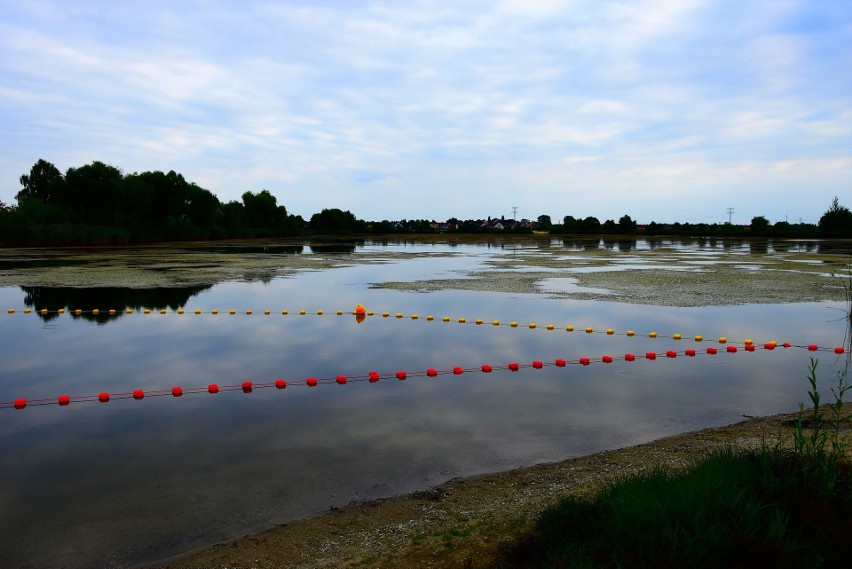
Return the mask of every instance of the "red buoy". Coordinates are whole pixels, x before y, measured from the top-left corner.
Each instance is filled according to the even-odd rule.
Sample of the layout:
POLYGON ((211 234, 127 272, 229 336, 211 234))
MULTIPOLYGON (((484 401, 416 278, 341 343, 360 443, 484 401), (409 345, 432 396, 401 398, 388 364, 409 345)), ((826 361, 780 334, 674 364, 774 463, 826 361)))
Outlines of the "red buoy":
POLYGON ((609 355, 606 355, 602 356, 602 361, 605 363, 612 363, 613 361, 613 357, 609 355))
POLYGON ((408 374, 404 371, 397 371, 395 375, 397 379, 401 381, 406 380, 408 374))
POLYGON ((282 379, 277 379, 275 383, 276 388, 279 389, 285 389, 287 385, 286 381, 282 379))
POLYGON ((686 350, 685 351, 685 355, 687 355, 689 357, 694 357, 696 354, 696 350, 692 349, 688 349, 686 350))
POLYGON ((733 345, 729 345, 726 347, 726 351, 730 353, 734 353, 737 352, 737 347, 733 345))
POLYGON ((654 352, 647 352, 646 355, 646 359, 651 360, 655 360, 656 358, 656 353, 654 352))
POLYGON ((251 381, 244 381, 241 386, 244 393, 251 393, 253 385, 251 381))
POLYGON ((579 359, 579 363, 585 366, 591 365, 590 364, 590 358, 586 357, 582 357, 579 359))
POLYGON ((519 364, 515 362, 513 362, 508 364, 508 369, 514 372, 517 372, 519 369, 519 364))
POLYGON ((708 347, 707 350, 707 354, 713 355, 717 354, 717 348, 713 347, 708 347))
POLYGON ((483 364, 481 368, 482 372, 487 373, 491 373, 493 368, 489 365, 487 364, 483 364))
POLYGON ((133 398, 137 400, 140 400, 144 398, 144 391, 140 389, 138 389, 133 391, 133 398))
POLYGON ((749 352, 754 352, 755 350, 755 346, 752 344, 746 344, 744 347, 745 350, 749 352))
POLYGON ((565 367, 566 363, 566 361, 565 360, 560 358, 560 359, 555 360, 555 365, 558 367, 565 367))
POLYGON ((374 371, 370 371, 368 375, 369 375, 369 382, 372 383, 376 383, 379 379, 380 377, 378 372, 374 371))
POLYGON ((818 346, 814 344, 812 344, 808 346, 808 350, 811 351, 816 351, 818 350, 818 346))
POLYGON ((836 347, 833 351, 837 354, 843 354, 845 351, 843 347, 836 347))
POLYGON ((437 370, 433 368, 429 368, 426 372, 427 376, 432 377, 438 376, 437 375, 437 370))
POLYGON ((101 392, 98 396, 98 400, 103 403, 110 401, 110 397, 109 393, 105 392, 101 392))
POLYGON ((775 344, 771 343, 768 343, 764 344, 764 349, 767 350, 774 350, 775 346, 775 344))
POLYGON ((783 346, 785 348, 791 348, 792 346, 792 344, 788 343, 784 343, 783 346))
POLYGON ((635 355, 631 353, 627 353, 626 355, 625 353, 624 359, 627 361, 634 361, 635 359, 635 355))
POLYGON ((314 377, 309 377, 306 381, 306 385, 313 387, 317 386, 318 383, 316 378, 314 377))
POLYGON ((677 356, 677 352, 672 350, 670 350, 666 352, 666 356, 669 358, 676 358, 677 356))
POLYGON ((536 360, 532 362, 532 367, 536 369, 541 369, 543 366, 543 362, 536 360))
POLYGON ((182 396, 183 392, 181 387, 177 386, 174 386, 171 391, 173 397, 178 397, 182 396))
POLYGON ((336 382, 341 385, 346 384, 347 380, 346 376, 342 375, 338 375, 336 378, 336 382))
POLYGON ((209 384, 208 387, 208 391, 211 395, 212 394, 218 393, 220 387, 216 384, 209 384))
POLYGON ((58 403, 60 406, 64 406, 69 405, 70 401, 70 396, 66 395, 60 395, 58 399, 58 403))
POLYGON ((25 408, 27 404, 27 400, 24 398, 19 398, 14 400, 14 408, 17 409, 21 409, 25 408))
POLYGON ((456 366, 456 367, 453 368, 453 373, 456 375, 460 375, 460 374, 464 373, 464 369, 461 367, 456 366))

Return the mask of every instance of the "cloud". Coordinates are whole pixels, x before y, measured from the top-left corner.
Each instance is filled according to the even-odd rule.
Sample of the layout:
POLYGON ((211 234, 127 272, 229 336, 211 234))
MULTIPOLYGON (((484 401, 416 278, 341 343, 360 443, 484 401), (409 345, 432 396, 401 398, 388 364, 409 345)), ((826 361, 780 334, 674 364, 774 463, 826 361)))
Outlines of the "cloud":
MULTIPOLYGON (((289 210, 307 217, 325 207, 344 207, 364 218, 477 217, 516 205, 560 218, 577 205, 561 200, 565 183, 600 196, 590 215, 674 218, 692 202, 689 194, 668 194, 665 203, 656 203, 664 188, 695 183, 691 175, 707 176, 698 183, 719 196, 743 197, 745 187, 758 199, 771 185, 791 196, 804 183, 812 197, 784 205, 814 222, 852 175, 844 158, 852 153, 848 100, 852 79, 840 71, 852 64, 852 14, 848 9, 796 1, 738 5, 701 2, 516 2, 451 4, 423 1, 401 4, 377 2, 248 2, 238 7, 226 2, 147 3, 120 6, 100 1, 80 5, 43 0, 37 3, 11 2, 0 24, 0 46, 7 55, 0 64, 0 116, 3 120, 0 199, 12 201, 19 176, 41 157, 63 169, 100 159, 128 171, 175 169, 227 201, 247 190, 270 189, 289 210), (795 164, 802 176, 780 180, 771 175, 775 164, 795 164), (608 211, 615 202, 626 211, 608 211)), ((771 219, 785 215, 767 198, 753 205, 771 219)))

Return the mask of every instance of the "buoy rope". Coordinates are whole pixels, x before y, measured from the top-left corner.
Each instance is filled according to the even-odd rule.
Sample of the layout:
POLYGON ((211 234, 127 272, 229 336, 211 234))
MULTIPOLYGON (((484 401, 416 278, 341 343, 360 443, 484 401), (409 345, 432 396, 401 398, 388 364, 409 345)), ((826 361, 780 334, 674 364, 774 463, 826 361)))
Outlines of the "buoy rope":
MULTIPOLYGON (((338 316, 353 315, 360 320, 370 317, 380 316, 384 319, 407 319, 413 321, 424 320, 430 322, 439 320, 446 323, 453 322, 480 326, 487 325, 494 327, 526 328, 532 330, 540 328, 537 323, 520 324, 516 321, 510 321, 458 318, 444 316, 439 319, 432 315, 428 315, 422 318, 417 314, 365 311, 360 304, 354 311, 335 310, 330 312, 322 310, 309 311, 302 309, 297 311, 264 309, 259 311, 230 309, 225 311, 196 309, 188 311, 183 309, 172 310, 162 309, 125 310, 73 309, 40 310, 24 309, 23 314, 57 315, 68 314, 79 316, 84 314, 93 316, 104 315, 116 316, 121 314, 162 315, 182 315, 186 314, 215 316, 220 315, 243 316, 279 314, 283 316, 294 315, 306 316, 310 315, 319 316, 334 314, 338 316)), ((633 330, 617 331, 613 328, 577 327, 572 325, 560 326, 548 324, 540 327, 548 331, 561 330, 568 332, 584 332, 588 334, 602 334, 610 336, 642 337, 715 342, 724 344, 729 342, 738 343, 753 343, 752 339, 733 340, 726 337, 710 338, 703 335, 684 335, 680 333, 664 334, 653 331, 645 332, 637 332, 633 330)), ((7 309, 6 314, 19 314, 17 309, 7 309)))
POLYGON ((780 344, 769 342, 760 347, 752 343, 746 343, 741 346, 728 344, 724 350, 711 346, 702 351, 687 349, 680 352, 673 350, 662 352, 649 351, 644 354, 627 353, 621 356, 582 357, 575 359, 557 359, 550 361, 535 360, 530 363, 513 362, 503 365, 459 366, 448 369, 431 368, 421 371, 397 371, 393 373, 382 373, 371 371, 365 375, 322 377, 309 377, 303 380, 292 380, 278 379, 274 381, 257 383, 249 381, 226 385, 210 384, 206 386, 185 387, 177 386, 167 389, 144 390, 138 389, 127 392, 100 392, 96 395, 62 395, 58 397, 34 399, 18 398, 12 401, 0 402, 0 409, 23 409, 29 406, 66 406, 73 403, 98 401, 104 403, 114 400, 134 399, 141 400, 146 398, 167 396, 180 397, 186 394, 208 393, 215 394, 220 392, 239 391, 250 394, 254 389, 275 388, 283 390, 290 386, 315 386, 334 383, 344 385, 350 382, 377 382, 383 379, 404 380, 415 377, 434 377, 448 375, 460 375, 472 372, 491 373, 497 371, 517 372, 522 369, 540 369, 546 367, 565 367, 573 365, 587 366, 599 363, 610 364, 616 361, 631 362, 642 359, 651 361, 659 359, 672 359, 682 356, 693 358, 701 355, 712 356, 721 353, 735 354, 741 351, 752 352, 758 349, 773 351, 776 347, 805 349, 812 352, 821 351, 843 354, 846 350, 842 347, 828 348, 815 345, 796 345, 789 343, 780 344))

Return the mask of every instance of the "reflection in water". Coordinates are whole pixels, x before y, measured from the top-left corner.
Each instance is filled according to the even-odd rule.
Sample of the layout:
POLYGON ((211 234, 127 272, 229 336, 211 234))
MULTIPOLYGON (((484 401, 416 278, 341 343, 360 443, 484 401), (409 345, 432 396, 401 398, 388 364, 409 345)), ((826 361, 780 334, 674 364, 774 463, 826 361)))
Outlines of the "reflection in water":
MULTIPOLYGON (((425 259, 417 255, 388 255, 388 262, 302 272, 266 283, 226 282, 215 285, 162 290, 23 287, 27 306, 49 309, 202 308, 205 316, 188 318, 119 318, 102 328, 65 313, 48 326, 34 317, 10 316, 2 321, 4 358, 0 358, 0 402, 22 397, 50 403, 21 410, 0 409, 0 444, 5 458, 0 473, 0 535, 15 536, 0 547, 0 567, 126 566, 156 560, 360 500, 427 488, 454 477, 507 469, 634 444, 676 433, 742 420, 742 416, 794 411, 807 394, 804 378, 811 351, 796 349, 708 355, 702 350, 718 337, 837 346, 850 325, 833 314, 843 303, 721 306, 682 308, 549 298, 543 295, 445 290, 422 295, 369 287, 368 283, 445 274, 447 258, 425 259), (197 394, 57 405, 56 397, 172 388, 202 387, 197 394), (209 308, 279 306, 296 307, 328 308, 326 315, 209 316, 209 308), (496 369, 510 362, 573 360, 614 355, 612 364, 525 367, 516 373, 496 369), (288 387, 208 394, 205 385, 272 382, 286 378, 288 387), (687 349, 698 349, 696 357, 623 360, 618 354, 687 349), (353 317, 349 310, 361 303, 369 310, 417 313, 423 318, 353 317), (483 363, 495 365, 495 373, 414 375, 429 368, 478 370, 483 363), (345 387, 335 383, 335 375, 364 376, 372 369, 386 375, 376 383, 350 381, 345 387), (540 323, 537 328, 473 325, 474 318, 540 323), (579 332, 585 328, 645 331, 634 335, 579 332), (304 385, 309 376, 328 380, 316 388, 304 385), (411 372, 405 382, 393 378, 398 369, 411 372), (685 340, 692 334, 704 334, 703 343, 685 340), (340 317, 329 310, 345 308, 340 317)), ((514 254, 513 242, 474 245, 461 241, 451 260, 459 266, 476 266, 487 259, 514 254)), ((724 240, 636 239, 635 250, 686 246, 720 248, 724 240)), ((593 251, 603 246, 600 240, 560 236, 552 249, 593 251)), ((820 370, 828 379, 848 361, 832 352, 819 352, 820 370)), ((404 241, 366 243, 391 248, 391 254, 434 246, 404 241)), ((0 291, 19 302, 18 286, 0 291)), ((730 248, 740 256, 742 242, 730 248)))
POLYGON ((176 288, 149 288, 145 289, 106 287, 76 288, 68 287, 38 287, 24 286, 20 287, 25 293, 24 304, 35 309, 39 317, 45 321, 50 321, 60 316, 56 311, 62 307, 70 311, 77 309, 88 311, 98 307, 101 311, 98 315, 87 312, 72 317, 104 324, 123 316, 126 309, 177 309, 184 306, 190 298, 210 288, 211 284, 176 288), (111 309, 117 310, 113 316, 104 312, 111 309), (42 309, 49 310, 44 314, 40 313, 42 309))
POLYGON ((257 246, 235 245, 223 245, 219 246, 208 246, 192 247, 188 252, 203 252, 207 251, 215 253, 234 254, 302 254, 304 247, 301 245, 269 245, 257 246))

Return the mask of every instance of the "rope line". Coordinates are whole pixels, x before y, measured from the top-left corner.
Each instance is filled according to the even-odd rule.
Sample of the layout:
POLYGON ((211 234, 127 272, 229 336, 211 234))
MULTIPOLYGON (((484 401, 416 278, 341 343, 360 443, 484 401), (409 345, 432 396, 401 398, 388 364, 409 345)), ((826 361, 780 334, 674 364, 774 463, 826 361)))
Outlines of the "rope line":
MULTIPOLYGON (((69 314, 74 316, 89 315, 95 316, 106 315, 114 316, 138 314, 146 316, 151 315, 181 315, 210 316, 227 315, 231 316, 278 315, 322 316, 326 314, 333 314, 338 316, 351 315, 356 317, 360 323, 367 317, 380 317, 384 319, 407 319, 413 321, 424 320, 430 322, 439 321, 446 323, 472 324, 478 326, 489 325, 495 327, 526 328, 532 330, 539 329, 538 323, 521 324, 517 321, 504 322, 499 320, 469 319, 465 317, 453 318, 445 315, 439 319, 432 315, 422 317, 415 313, 410 314, 359 310, 360 306, 353 311, 336 310, 332 311, 319 310, 309 311, 302 309, 292 312, 288 309, 274 310, 267 309, 256 311, 251 309, 243 310, 230 309, 225 311, 196 309, 189 311, 182 309, 173 310, 161 309, 157 310, 145 309, 140 310, 128 309, 121 310, 111 309, 107 310, 91 309, 69 309, 61 308, 56 310, 42 309, 38 310, 24 309, 22 314, 55 315, 69 314)), ((655 331, 639 332, 633 330, 617 331, 613 328, 576 327, 572 325, 560 326, 551 323, 541 327, 549 331, 560 329, 570 333, 574 331, 612 336, 663 338, 678 340, 691 340, 697 342, 715 342, 723 344, 730 342, 748 344, 753 343, 752 339, 733 340, 723 336, 713 338, 702 335, 684 335, 680 333, 662 334, 655 331)), ((19 314, 18 310, 11 308, 5 312, 9 315, 19 314)))
POLYGON ((145 391, 141 389, 116 393, 100 392, 95 395, 61 395, 55 398, 44 398, 34 399, 18 398, 12 401, 0 402, 0 409, 23 409, 29 406, 67 406, 71 403, 94 402, 106 403, 115 400, 133 399, 142 400, 146 398, 167 396, 180 397, 189 394, 241 391, 247 394, 256 389, 275 388, 282 391, 289 386, 306 386, 311 387, 335 383, 339 385, 362 382, 375 383, 383 379, 395 379, 403 381, 409 378, 460 375, 473 372, 490 373, 497 371, 517 372, 523 369, 541 369, 545 367, 565 367, 573 365, 587 366, 600 363, 609 364, 619 361, 632 362, 638 360, 672 359, 682 356, 693 358, 700 355, 710 356, 722 353, 734 354, 742 351, 753 352, 757 349, 772 351, 777 347, 805 349, 812 352, 819 351, 843 354, 846 350, 841 347, 831 348, 808 345, 770 342, 759 347, 752 343, 745 343, 740 347, 730 343, 723 349, 711 346, 700 352, 694 349, 687 349, 680 352, 673 350, 662 352, 649 351, 644 354, 627 353, 622 356, 603 355, 599 357, 582 357, 575 359, 556 359, 551 362, 535 360, 530 363, 511 362, 504 365, 459 366, 446 369, 429 368, 421 371, 397 371, 393 373, 380 373, 372 370, 365 375, 322 377, 309 377, 303 380, 293 380, 277 379, 273 381, 256 383, 251 381, 244 381, 238 384, 220 385, 213 383, 206 386, 183 387, 179 386, 145 391))

